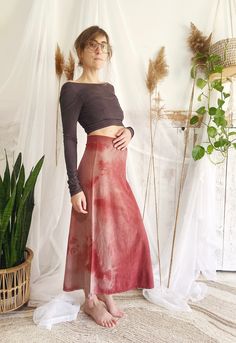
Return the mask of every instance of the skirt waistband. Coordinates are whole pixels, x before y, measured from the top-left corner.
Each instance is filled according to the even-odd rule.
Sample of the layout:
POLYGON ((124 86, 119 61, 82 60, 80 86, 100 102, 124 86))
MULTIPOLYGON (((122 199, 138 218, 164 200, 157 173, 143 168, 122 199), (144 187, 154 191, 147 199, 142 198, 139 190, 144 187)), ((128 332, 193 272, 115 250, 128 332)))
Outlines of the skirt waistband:
POLYGON ((95 141, 99 140, 100 141, 104 140, 104 141, 106 140, 111 141, 117 137, 113 137, 104 135, 87 135, 87 141, 95 141))

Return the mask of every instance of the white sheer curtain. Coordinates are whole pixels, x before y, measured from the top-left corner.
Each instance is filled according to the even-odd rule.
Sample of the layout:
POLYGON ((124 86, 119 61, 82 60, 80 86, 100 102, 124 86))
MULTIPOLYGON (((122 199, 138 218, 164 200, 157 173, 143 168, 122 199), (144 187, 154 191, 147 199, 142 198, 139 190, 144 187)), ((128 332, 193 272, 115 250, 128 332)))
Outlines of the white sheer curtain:
MULTIPOLYGON (((56 119, 56 112, 58 96, 54 62, 54 55, 57 42, 67 55, 79 33, 88 26, 97 24, 105 29, 110 35, 114 53, 111 64, 103 71, 103 78, 113 83, 118 97, 125 114, 124 124, 135 127, 135 135, 129 146, 127 169, 127 176, 141 210, 143 209, 146 181, 150 156, 150 142, 148 108, 148 94, 145 88, 145 74, 148 60, 141 54, 142 46, 135 44, 139 39, 130 29, 125 17, 131 11, 125 1, 93 0, 71 0, 67 1, 45 0, 25 1, 22 12, 16 11, 11 13, 11 23, 20 14, 23 19, 18 34, 16 26, 17 48, 14 59, 10 59, 9 73, 5 73, 0 92, 0 131, 1 159, 4 160, 3 147, 11 156, 15 156, 21 150, 28 171, 44 153, 45 161, 37 183, 35 198, 35 207, 28 245, 34 252, 31 280, 31 304, 44 304, 61 294, 71 205, 67 187, 61 127, 59 135, 59 162, 55 165, 56 119)), ((198 300, 205 295, 206 288, 195 282, 201 271, 208 279, 215 279, 215 245, 214 206, 213 202, 215 189, 214 168, 207 159, 196 163, 192 161, 190 156, 192 135, 190 140, 186 163, 186 176, 181 200, 170 287, 166 289, 170 259, 170 253, 184 144, 184 132, 173 128, 167 123, 159 121, 155 141, 155 160, 158 189, 159 224, 162 276, 162 287, 159 287, 159 274, 157 254, 155 212, 152 177, 144 221, 150 244, 156 287, 152 290, 144 290, 143 294, 148 300, 172 309, 191 310, 187 304, 188 299, 198 300)), ((189 56, 184 55, 176 67, 181 68, 181 77, 185 76, 182 92, 174 104, 176 89, 180 92, 178 83, 171 85, 173 74, 160 89, 164 96, 166 107, 178 108, 187 109, 190 95, 189 66, 186 62, 189 56)), ((162 2, 150 0, 144 3, 150 6, 150 11, 159 9, 159 19, 168 14, 168 0, 161 14, 162 2)), ((78 158, 81 158, 87 136, 82 128, 78 126, 78 158)), ((186 29, 182 36, 185 40, 192 13, 186 12, 183 18, 186 29)), ((155 42, 149 57, 165 43, 164 39, 155 42)), ((8 42, 2 35, 0 38, 7 51, 11 50, 12 38, 8 42)), ((207 5, 212 18, 214 14, 214 0, 207 5)), ((147 29, 146 36, 154 41, 155 34, 147 29)), ((141 17, 142 13, 133 0, 133 7, 141 17)), ((195 5, 197 11, 204 9, 204 2, 200 0, 201 8, 195 5)), ((175 56, 169 57, 167 52, 168 63, 175 61, 175 56)), ((81 300, 82 290, 73 294, 81 300)), ((158 39, 161 35, 160 28, 157 23, 158 39)), ((175 20, 174 24, 178 27, 181 20, 175 20)), ((189 4, 185 0, 181 0, 183 6, 189 4)), ((144 24, 142 32, 146 32, 144 24)), ((178 77, 174 71, 177 82, 178 77)), ((171 37, 173 42, 173 31, 171 37)))

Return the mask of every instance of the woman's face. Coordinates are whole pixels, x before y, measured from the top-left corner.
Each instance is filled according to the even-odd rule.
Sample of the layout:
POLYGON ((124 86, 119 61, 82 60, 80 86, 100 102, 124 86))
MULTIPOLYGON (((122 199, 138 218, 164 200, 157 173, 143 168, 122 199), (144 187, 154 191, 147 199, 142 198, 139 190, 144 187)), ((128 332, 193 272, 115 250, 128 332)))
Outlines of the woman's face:
POLYGON ((79 56, 80 60, 82 63, 83 68, 87 68, 98 69, 102 68, 105 62, 107 61, 108 57, 108 52, 109 46, 107 42, 106 37, 102 35, 98 35, 93 39, 89 41, 82 52, 79 52, 79 56))

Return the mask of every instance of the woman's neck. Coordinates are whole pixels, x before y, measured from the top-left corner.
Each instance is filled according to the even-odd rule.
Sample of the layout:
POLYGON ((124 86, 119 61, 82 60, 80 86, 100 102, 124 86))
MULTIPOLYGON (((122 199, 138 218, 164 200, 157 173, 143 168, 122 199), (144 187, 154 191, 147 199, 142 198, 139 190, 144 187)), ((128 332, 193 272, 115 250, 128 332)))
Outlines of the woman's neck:
POLYGON ((100 83, 101 81, 99 80, 98 73, 96 72, 89 72, 83 71, 82 75, 80 76, 78 80, 75 81, 90 83, 100 83))

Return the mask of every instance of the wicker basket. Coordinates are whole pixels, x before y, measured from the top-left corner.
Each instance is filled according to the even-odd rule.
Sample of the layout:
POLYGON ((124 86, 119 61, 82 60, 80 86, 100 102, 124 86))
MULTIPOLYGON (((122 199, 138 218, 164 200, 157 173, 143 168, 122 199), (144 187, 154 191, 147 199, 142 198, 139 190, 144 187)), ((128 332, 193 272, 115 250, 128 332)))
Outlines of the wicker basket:
POLYGON ((221 60, 220 59, 221 64, 225 67, 236 66, 236 37, 234 38, 230 38, 221 40, 211 45, 209 50, 211 54, 215 54, 219 55, 221 60))
POLYGON ((0 269, 0 313, 4 313, 15 310, 25 304, 29 300, 30 290, 30 286, 29 288, 30 281, 31 261, 33 257, 33 251, 27 247, 25 250, 25 261, 21 264, 17 266, 10 268, 4 269, 0 269))
POLYGON ((220 62, 224 67, 224 68, 221 75, 221 73, 215 73, 211 74, 209 78, 211 82, 212 81, 218 79, 222 79, 223 83, 224 82, 228 81, 228 79, 236 76, 236 38, 229 38, 227 39, 221 40, 211 45, 209 50, 210 54, 216 54, 220 56, 220 62))

